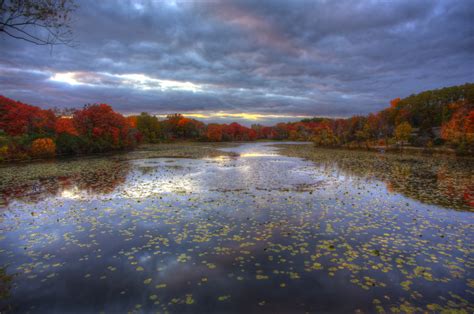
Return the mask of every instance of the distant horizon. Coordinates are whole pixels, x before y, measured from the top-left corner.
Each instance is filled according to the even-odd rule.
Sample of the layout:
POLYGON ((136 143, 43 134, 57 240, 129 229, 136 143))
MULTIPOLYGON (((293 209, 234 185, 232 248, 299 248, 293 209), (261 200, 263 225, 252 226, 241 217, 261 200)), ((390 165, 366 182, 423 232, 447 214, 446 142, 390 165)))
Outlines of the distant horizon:
MULTIPOLYGON (((369 114, 374 114, 389 107, 390 100, 387 100, 386 106, 376 111, 365 114, 355 114, 347 116, 327 116, 314 114, 314 115, 269 114, 254 112, 239 112, 241 113, 220 111, 209 113, 204 111, 192 112, 169 112, 165 113, 159 112, 153 112, 152 109, 138 112, 116 110, 125 116, 134 116, 139 115, 142 113, 147 113, 158 118, 163 120, 169 115, 176 114, 180 114, 186 117, 198 120, 207 124, 211 123, 226 124, 236 122, 242 125, 249 127, 254 124, 265 126, 272 126, 282 122, 285 123, 297 122, 306 119, 322 118, 325 119, 347 119, 354 116, 365 116, 369 114)), ((43 109, 78 109, 83 108, 86 104, 75 106, 53 107, 45 105, 39 105, 27 102, 0 94, 0 95, 20 102, 39 107, 43 109)), ((427 91, 425 90, 411 93, 408 95, 401 97, 397 97, 401 99, 427 91)), ((92 102, 88 104, 95 104, 106 103, 115 109, 117 108, 113 104, 105 102, 92 102)), ((444 88, 454 87, 455 85, 451 86, 444 86, 433 90, 436 90, 444 88)), ((474 82, 466 82, 457 86, 468 84, 474 84, 474 82)))

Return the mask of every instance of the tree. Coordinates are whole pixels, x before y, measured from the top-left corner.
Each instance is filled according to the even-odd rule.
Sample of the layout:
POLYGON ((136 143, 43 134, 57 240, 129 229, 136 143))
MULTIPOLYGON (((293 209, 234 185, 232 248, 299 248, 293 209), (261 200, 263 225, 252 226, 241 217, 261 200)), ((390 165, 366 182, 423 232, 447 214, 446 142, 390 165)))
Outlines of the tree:
POLYGON ((148 113, 142 113, 136 117, 136 126, 138 130, 143 136, 145 142, 152 143, 157 143, 163 136, 162 128, 158 119, 156 116, 149 115, 148 113))
POLYGON ((274 128, 275 134, 274 138, 277 139, 284 139, 288 138, 289 133, 288 129, 288 125, 285 123, 278 123, 274 128))
POLYGON ((4 130, 9 136, 16 136, 26 134, 49 134, 54 132, 55 122, 56 118, 54 114, 51 110, 43 110, 38 107, 27 105, 2 96, 0 96, 0 130, 4 130))
POLYGON ((126 119, 127 122, 131 128, 137 128, 137 123, 138 117, 136 116, 127 116, 126 119))
POLYGON ((35 157, 54 157, 56 152, 56 146, 54 142, 51 138, 40 138, 33 141, 31 147, 31 154, 35 157))
POLYGON ((396 108, 398 105, 401 99, 398 97, 399 98, 392 99, 390 102, 390 108, 396 108))
POLYGON ((123 148, 127 147, 133 144, 133 139, 130 132, 130 128, 125 117, 114 111, 108 104, 97 104, 85 106, 82 110, 76 111, 73 116, 74 125, 80 135, 88 139, 91 151, 100 151, 123 148))
POLYGON ((253 129, 251 129, 247 128, 247 140, 252 141, 256 140, 257 138, 257 132, 253 129))
POLYGON ((412 129, 411 125, 407 122, 401 122, 395 129, 395 137, 397 140, 402 142, 402 146, 404 141, 408 141, 408 140, 410 137, 412 130, 412 129))
POLYGON ((56 139, 56 153, 63 155, 71 155, 83 153, 89 151, 89 147, 86 141, 82 137, 78 136, 65 132, 57 134, 56 139))
POLYGON ((189 139, 194 139, 198 138, 202 136, 205 130, 205 124, 197 120, 183 117, 177 122, 176 130, 177 134, 175 134, 179 137, 189 139))
POLYGON ((321 125, 321 126, 316 129, 313 137, 312 140, 316 146, 334 146, 338 143, 338 139, 337 138, 334 134, 332 130, 328 125, 324 124, 321 125))
POLYGON ((218 142, 222 141, 222 136, 223 134, 222 129, 223 129, 221 125, 217 124, 209 124, 207 127, 207 129, 206 136, 209 141, 218 142))
POLYGON ((369 148, 368 141, 370 137, 369 131, 366 123, 363 128, 355 132, 355 135, 358 143, 363 142, 364 142, 367 149, 369 148))
POLYGON ((75 136, 78 136, 79 134, 75 127, 72 119, 70 118, 60 118, 56 120, 55 129, 55 131, 58 135, 64 133, 75 136))
POLYGON ((72 45, 71 14, 77 7, 72 0, 0 0, 0 32, 8 36, 38 45, 52 45, 61 44, 72 45))
POLYGON ((454 113, 451 118, 449 122, 445 123, 442 127, 441 136, 447 143, 463 153, 467 152, 474 151, 474 106, 473 106, 466 102, 461 103, 463 104, 459 104, 458 109, 454 113))
POLYGON ((276 132, 274 128, 273 127, 269 127, 265 126, 266 127, 262 127, 262 132, 261 130, 262 136, 263 138, 268 139, 274 139, 276 136, 276 132))

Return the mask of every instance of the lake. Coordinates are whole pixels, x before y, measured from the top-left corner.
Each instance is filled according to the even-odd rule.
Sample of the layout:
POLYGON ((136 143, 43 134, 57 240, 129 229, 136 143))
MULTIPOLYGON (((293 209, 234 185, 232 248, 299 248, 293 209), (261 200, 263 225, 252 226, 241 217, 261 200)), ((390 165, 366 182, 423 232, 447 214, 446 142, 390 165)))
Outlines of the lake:
POLYGON ((115 156, 75 159, 3 166, 0 170, 0 223, 1 309, 16 312, 199 312, 402 312, 457 310, 473 313, 474 308, 474 163, 472 159, 396 155, 367 152, 318 149, 310 145, 291 143, 260 143, 244 143, 218 148, 196 143, 214 153, 199 158, 151 157, 143 158, 135 152, 115 156))

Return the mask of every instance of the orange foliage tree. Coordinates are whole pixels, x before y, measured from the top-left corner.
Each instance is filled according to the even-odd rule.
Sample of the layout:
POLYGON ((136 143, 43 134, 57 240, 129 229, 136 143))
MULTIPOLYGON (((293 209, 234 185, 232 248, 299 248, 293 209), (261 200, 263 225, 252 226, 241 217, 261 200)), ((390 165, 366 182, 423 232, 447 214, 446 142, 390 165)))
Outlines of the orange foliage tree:
POLYGON ((464 151, 474 151, 474 109, 469 103, 463 103, 458 105, 458 109, 454 113, 449 121, 442 126, 441 137, 451 145, 454 147, 464 151))
POLYGON ((392 99, 390 102, 390 108, 396 108, 398 105, 401 99, 398 97, 399 98, 392 99))
POLYGON ((31 147, 31 154, 35 157, 52 157, 55 155, 56 151, 56 146, 54 142, 51 138, 40 138, 33 141, 31 147))
POLYGON ((126 120, 130 127, 133 128, 137 128, 137 124, 138 118, 137 116, 129 116, 125 118, 127 119, 126 120))

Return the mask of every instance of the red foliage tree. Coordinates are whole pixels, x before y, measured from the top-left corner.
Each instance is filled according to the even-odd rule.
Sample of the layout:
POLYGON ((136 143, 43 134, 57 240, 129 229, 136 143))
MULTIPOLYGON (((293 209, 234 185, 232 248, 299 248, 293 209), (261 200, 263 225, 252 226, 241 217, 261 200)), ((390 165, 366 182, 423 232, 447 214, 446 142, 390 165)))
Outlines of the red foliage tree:
POLYGON ((269 127, 265 126, 261 129, 262 138, 267 139, 274 139, 276 135, 276 133, 273 127, 269 127))
POLYGON ((218 142, 222 141, 223 131, 222 125, 216 124, 209 124, 207 127, 207 129, 206 136, 209 141, 213 141, 218 142))
POLYGON ((449 121, 442 126, 441 137, 454 147, 460 147, 468 151, 474 151, 474 110, 473 105, 469 103, 464 101, 465 102, 459 102, 454 105, 453 104, 453 108, 457 108, 451 117, 449 121))
POLYGON ((247 133, 248 139, 249 141, 253 141, 257 139, 257 132, 255 130, 251 129, 248 129, 247 127, 247 133))
POLYGON ((126 144, 127 138, 129 131, 129 125, 126 120, 121 114, 117 113, 107 104, 89 105, 84 107, 84 109, 76 111, 73 116, 73 122, 80 135, 81 135, 91 138, 99 138, 112 143, 116 146, 121 146, 126 144))
POLYGON ((15 136, 25 134, 45 134, 54 132, 55 122, 56 118, 54 113, 50 110, 43 110, 37 107, 24 104, 2 96, 0 96, 0 129, 4 130, 8 135, 15 136))
POLYGON ((55 132, 59 135, 65 133, 70 135, 77 136, 79 135, 79 133, 75 127, 74 124, 73 119, 69 118, 60 118, 56 120, 55 128, 55 132))

